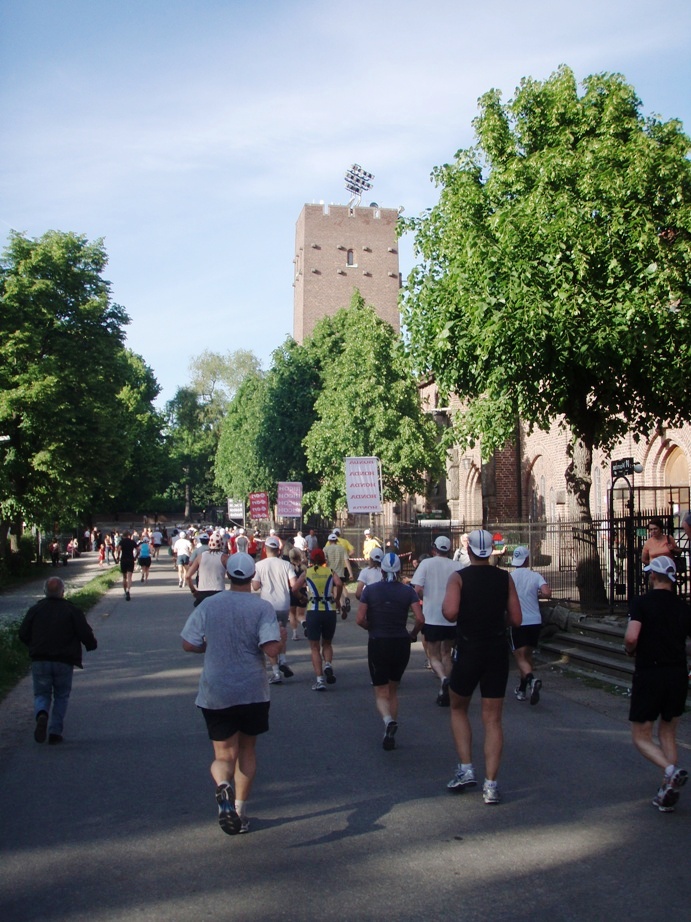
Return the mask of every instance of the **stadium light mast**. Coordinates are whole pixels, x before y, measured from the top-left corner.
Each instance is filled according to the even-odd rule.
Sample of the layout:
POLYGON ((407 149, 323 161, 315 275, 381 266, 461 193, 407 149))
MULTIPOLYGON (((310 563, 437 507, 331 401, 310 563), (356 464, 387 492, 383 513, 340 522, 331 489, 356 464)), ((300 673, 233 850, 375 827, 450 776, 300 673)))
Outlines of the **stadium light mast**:
POLYGON ((355 163, 345 172, 345 184, 346 190, 350 192, 352 196, 348 203, 348 207, 355 205, 359 206, 362 198, 362 194, 372 188, 373 175, 362 168, 359 164, 355 163))

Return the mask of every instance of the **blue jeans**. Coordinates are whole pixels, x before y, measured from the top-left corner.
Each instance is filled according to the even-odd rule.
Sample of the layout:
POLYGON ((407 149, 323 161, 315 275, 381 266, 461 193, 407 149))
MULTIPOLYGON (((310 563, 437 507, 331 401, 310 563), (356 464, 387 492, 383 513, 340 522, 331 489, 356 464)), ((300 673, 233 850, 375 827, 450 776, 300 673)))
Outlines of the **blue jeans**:
POLYGON ((32 672, 34 696, 34 715, 37 716, 40 711, 44 711, 50 715, 48 733, 62 735, 64 718, 66 713, 73 680, 73 666, 61 662, 45 661, 33 661, 32 666, 32 672), (53 700, 53 707, 51 713, 51 700, 53 700))

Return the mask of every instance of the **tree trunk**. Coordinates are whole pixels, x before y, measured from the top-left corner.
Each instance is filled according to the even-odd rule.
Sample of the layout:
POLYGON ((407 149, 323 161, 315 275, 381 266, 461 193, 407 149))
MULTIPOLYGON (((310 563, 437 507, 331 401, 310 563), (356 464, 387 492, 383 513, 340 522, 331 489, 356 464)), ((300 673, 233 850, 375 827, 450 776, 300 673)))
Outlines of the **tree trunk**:
POLYGON ((583 609, 604 607, 608 604, 597 544, 597 535, 593 525, 589 502, 592 479, 592 444, 584 439, 574 437, 570 450, 571 460, 567 468, 565 476, 568 490, 573 500, 577 523, 574 527, 574 540, 576 556, 576 572, 580 603, 583 609))

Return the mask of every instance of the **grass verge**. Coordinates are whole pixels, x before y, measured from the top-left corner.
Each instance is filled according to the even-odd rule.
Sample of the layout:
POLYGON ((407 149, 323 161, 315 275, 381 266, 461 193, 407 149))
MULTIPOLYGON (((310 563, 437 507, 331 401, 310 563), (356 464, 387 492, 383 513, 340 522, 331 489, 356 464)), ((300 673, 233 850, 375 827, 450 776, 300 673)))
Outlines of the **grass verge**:
MULTIPOLYGON (((30 665, 27 647, 19 640, 18 633, 20 621, 0 627, 0 702, 27 673, 30 665)), ((120 573, 116 567, 106 572, 100 573, 88 583, 74 592, 67 595, 70 601, 85 612, 89 611, 120 578, 120 573)))

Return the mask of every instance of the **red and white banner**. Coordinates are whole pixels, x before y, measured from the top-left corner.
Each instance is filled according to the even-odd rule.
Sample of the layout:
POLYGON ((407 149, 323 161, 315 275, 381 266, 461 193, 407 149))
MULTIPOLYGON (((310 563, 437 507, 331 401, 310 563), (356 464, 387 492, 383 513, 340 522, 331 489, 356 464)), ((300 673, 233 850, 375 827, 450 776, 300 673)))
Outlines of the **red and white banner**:
POLYGON ((345 461, 346 494, 349 513, 382 513, 381 488, 381 476, 380 463, 378 457, 347 457, 345 461))
POLYGON ((302 482, 279 482, 277 494, 277 512, 279 517, 286 517, 301 518, 302 514, 302 482))
POLYGON ((252 519, 269 519, 269 494, 265 492, 249 493, 250 515, 252 519))

